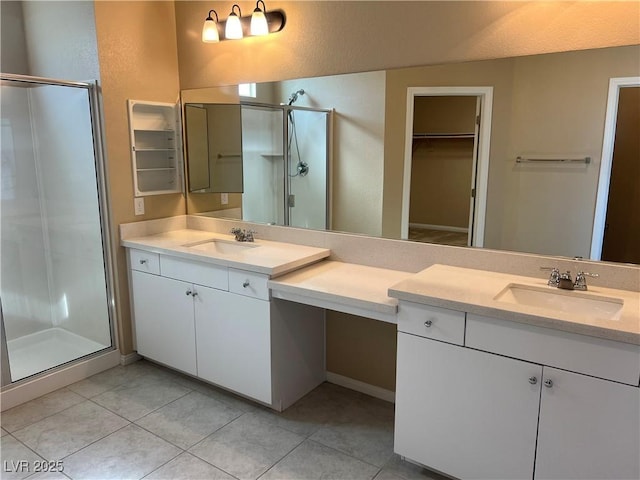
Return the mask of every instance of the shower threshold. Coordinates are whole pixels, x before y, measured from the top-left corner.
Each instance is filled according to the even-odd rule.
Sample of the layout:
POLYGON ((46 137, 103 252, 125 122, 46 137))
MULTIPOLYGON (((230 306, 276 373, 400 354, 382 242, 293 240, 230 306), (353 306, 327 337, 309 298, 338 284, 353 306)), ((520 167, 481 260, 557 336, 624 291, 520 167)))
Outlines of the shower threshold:
POLYGON ((66 330, 58 327, 54 327, 7 341, 7 346, 12 382, 16 381, 96 352, 109 347, 66 330))

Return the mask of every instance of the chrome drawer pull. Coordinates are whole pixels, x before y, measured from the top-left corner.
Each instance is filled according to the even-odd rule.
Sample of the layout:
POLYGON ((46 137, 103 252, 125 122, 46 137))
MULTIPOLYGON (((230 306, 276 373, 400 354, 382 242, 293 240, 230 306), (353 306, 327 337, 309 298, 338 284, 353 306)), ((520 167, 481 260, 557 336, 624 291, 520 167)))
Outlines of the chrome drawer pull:
POLYGON ((544 381, 544 383, 545 387, 550 388, 553 386, 553 381, 550 379, 548 379, 544 381))
POLYGON ((245 280, 242 285, 244 287, 242 288, 246 288, 250 285, 250 281, 249 280, 245 280))
POLYGON ((432 320, 427 320, 424 322, 424 326, 428 328, 432 326, 432 320))
POLYGON ((139 262, 142 266, 143 265, 147 263, 147 260, 146 259, 143 259, 139 260, 139 262))
POLYGON ((530 384, 535 385, 537 382, 537 377, 533 376, 531 376, 530 378, 529 376, 529 380, 528 378, 530 384))

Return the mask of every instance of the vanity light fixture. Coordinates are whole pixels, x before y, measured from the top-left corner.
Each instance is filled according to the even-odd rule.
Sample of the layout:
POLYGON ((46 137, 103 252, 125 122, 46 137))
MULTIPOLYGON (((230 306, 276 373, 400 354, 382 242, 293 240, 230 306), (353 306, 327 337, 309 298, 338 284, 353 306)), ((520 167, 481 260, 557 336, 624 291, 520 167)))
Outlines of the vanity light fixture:
POLYGON ((219 36, 218 27, 218 16, 216 10, 210 10, 208 16, 205 21, 203 26, 202 35, 202 41, 206 43, 216 43, 220 40, 219 36), (213 13, 215 16, 215 22, 211 15, 213 13))
POLYGON ((238 4, 234 4, 228 18, 226 22, 225 33, 225 37, 228 39, 239 39, 243 38, 243 30, 242 25, 240 20, 241 16, 241 10, 238 4), (239 17, 235 12, 236 6, 239 13, 239 17))
POLYGON ((239 4, 233 4, 231 11, 226 21, 220 21, 215 10, 210 10, 208 15, 204 23, 202 33, 202 41, 206 43, 216 43, 223 40, 241 39, 247 36, 263 36, 282 30, 285 24, 285 16, 283 11, 279 10, 273 10, 267 11, 264 0, 257 0, 255 8, 251 16, 243 17, 239 4))

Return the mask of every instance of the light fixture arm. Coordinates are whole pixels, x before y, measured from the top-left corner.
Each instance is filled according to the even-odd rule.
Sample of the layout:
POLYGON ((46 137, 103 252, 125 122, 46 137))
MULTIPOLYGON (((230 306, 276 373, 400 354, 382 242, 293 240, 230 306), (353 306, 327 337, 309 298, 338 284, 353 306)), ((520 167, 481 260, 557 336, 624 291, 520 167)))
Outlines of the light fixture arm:
POLYGON ((218 23, 219 23, 219 19, 217 13, 213 8, 212 10, 210 10, 206 19, 207 20, 213 21, 213 19, 211 16, 212 12, 215 16, 215 22, 218 23))

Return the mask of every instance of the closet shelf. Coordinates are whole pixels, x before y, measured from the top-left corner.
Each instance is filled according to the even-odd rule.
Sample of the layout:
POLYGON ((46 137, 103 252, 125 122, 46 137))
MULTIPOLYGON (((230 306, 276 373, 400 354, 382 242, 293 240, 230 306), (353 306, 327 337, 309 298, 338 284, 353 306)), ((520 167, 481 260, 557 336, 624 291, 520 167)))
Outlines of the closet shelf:
POLYGON ((162 168, 138 168, 137 171, 142 173, 146 172, 161 171, 174 171, 175 169, 175 167, 164 167, 162 168))
POLYGON ((474 138, 476 133, 472 132, 470 133, 413 133, 413 140, 430 139, 461 139, 474 138))

